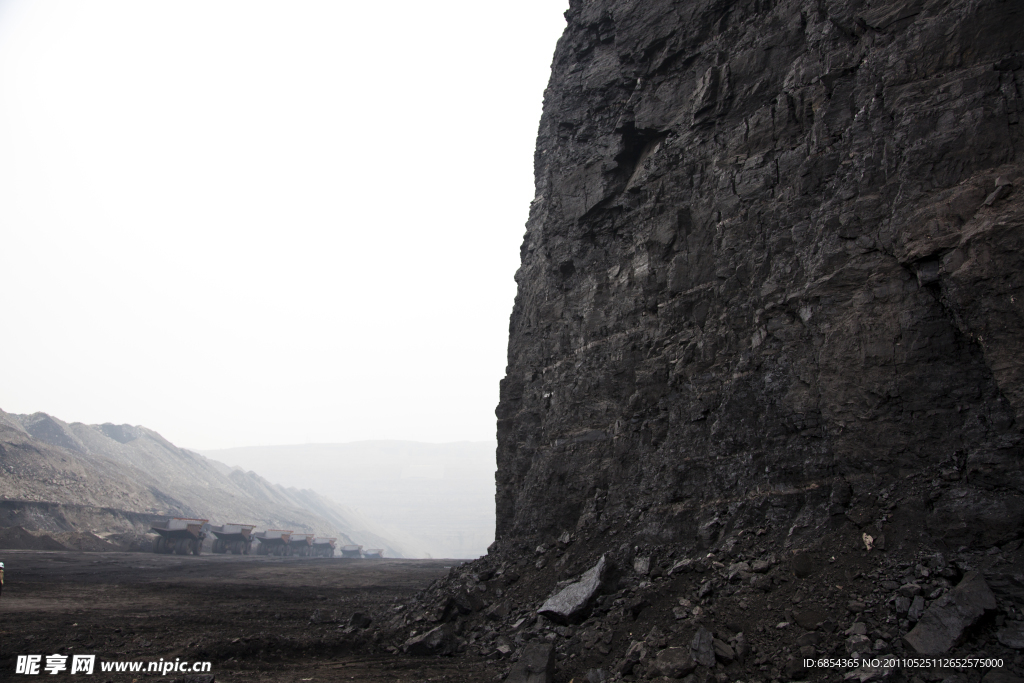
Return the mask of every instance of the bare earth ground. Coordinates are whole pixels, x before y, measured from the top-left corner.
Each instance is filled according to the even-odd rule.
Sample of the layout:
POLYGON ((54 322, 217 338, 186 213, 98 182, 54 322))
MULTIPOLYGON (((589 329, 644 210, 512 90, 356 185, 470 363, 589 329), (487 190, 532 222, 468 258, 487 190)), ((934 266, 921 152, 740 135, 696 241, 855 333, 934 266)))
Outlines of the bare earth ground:
POLYGON ((15 676, 16 655, 95 654, 98 661, 186 660, 211 662, 217 681, 344 681, 391 682, 448 681, 460 683, 494 680, 498 670, 479 658, 415 658, 388 652, 375 630, 382 616, 447 572, 451 560, 363 560, 217 555, 183 556, 119 553, 8 550, 0 552, 6 565, 6 585, 0 604, 0 680, 68 680, 103 681, 172 680, 184 674, 152 675, 100 673, 98 662, 93 676, 68 675, 15 676), (376 622, 364 629, 350 627, 350 618, 356 611, 372 615, 376 622))

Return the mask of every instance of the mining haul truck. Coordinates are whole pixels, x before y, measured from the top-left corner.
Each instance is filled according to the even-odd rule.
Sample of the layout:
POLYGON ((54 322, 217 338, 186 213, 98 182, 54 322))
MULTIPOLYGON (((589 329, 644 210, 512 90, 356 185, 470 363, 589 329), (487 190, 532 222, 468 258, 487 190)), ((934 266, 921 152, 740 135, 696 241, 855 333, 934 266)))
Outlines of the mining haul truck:
POLYGON ((212 552, 222 554, 227 553, 248 555, 251 549, 253 536, 252 532, 256 525, 229 523, 216 527, 211 527, 210 531, 216 537, 213 543, 212 552))
POLYGON ((362 553, 364 558, 369 559, 382 559, 384 550, 382 549, 367 549, 362 553))
POLYGON ((315 534, 297 533, 293 533, 290 538, 288 543, 289 555, 295 555, 304 557, 312 555, 312 545, 315 534))
POLYGON ((153 547, 153 553, 175 553, 181 555, 191 554, 199 555, 206 535, 202 530, 209 520, 202 519, 180 518, 172 518, 162 522, 154 523, 150 528, 158 534, 153 547))
POLYGON ((289 542, 292 532, 289 530, 276 530, 270 529, 253 535, 260 543, 256 552, 257 555, 273 555, 282 556, 290 554, 289 549, 289 542))
POLYGON ((316 557, 333 557, 335 550, 335 546, 336 538, 331 538, 317 537, 313 539, 312 550, 312 555, 316 557))
POLYGON ((362 547, 361 545, 346 545, 341 547, 341 551, 342 557, 349 558, 360 558, 362 557, 361 553, 362 547))

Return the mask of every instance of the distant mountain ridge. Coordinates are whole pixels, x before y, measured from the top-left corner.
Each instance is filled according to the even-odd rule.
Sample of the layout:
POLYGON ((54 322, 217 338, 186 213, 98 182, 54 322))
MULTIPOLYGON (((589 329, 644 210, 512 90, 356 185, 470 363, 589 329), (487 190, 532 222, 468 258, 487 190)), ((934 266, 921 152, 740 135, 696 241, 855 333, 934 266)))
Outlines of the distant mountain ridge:
MULTIPOLYGON (((45 413, 22 415, 0 412, 0 500, 60 503, 64 505, 103 507, 148 514, 207 518, 214 522, 249 522, 262 527, 285 528, 338 537, 340 543, 354 543, 383 548, 390 557, 404 556, 402 546, 376 532, 373 522, 310 489, 287 488, 273 483, 255 473, 233 468, 172 444, 154 430, 130 425, 66 423, 45 413)), ((42 516, 35 521, 39 530, 54 531, 62 529, 56 520, 42 516)), ((130 531, 119 528, 100 531, 130 531)))

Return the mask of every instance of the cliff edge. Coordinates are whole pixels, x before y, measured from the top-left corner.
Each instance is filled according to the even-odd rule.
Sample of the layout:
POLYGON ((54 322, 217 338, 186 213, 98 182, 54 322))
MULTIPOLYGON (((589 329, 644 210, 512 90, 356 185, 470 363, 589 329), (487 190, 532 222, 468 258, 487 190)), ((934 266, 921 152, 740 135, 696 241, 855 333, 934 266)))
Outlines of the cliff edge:
POLYGON ((553 62, 535 154, 536 192, 527 226, 497 416, 496 540, 486 557, 453 570, 388 623, 394 643, 409 652, 469 652, 498 661, 507 682, 683 681, 690 683, 797 680, 1010 683, 1024 679, 1024 474, 1021 464, 1024 417, 1024 217, 1021 107, 1024 84, 1024 5, 1004 0, 573 0, 553 62))
POLYGON ((573 2, 554 59, 535 156, 536 194, 527 226, 498 415, 497 538, 551 541, 564 531, 599 534, 618 527, 634 537, 713 548, 727 541, 734 528, 765 527, 795 540, 828 525, 831 516, 925 478, 942 482, 920 500, 922 523, 953 546, 1012 539, 1024 519, 1021 435, 1024 413, 1024 216, 1021 117, 1024 58, 1024 7, 1007 1, 851 1, 597 1, 573 2))

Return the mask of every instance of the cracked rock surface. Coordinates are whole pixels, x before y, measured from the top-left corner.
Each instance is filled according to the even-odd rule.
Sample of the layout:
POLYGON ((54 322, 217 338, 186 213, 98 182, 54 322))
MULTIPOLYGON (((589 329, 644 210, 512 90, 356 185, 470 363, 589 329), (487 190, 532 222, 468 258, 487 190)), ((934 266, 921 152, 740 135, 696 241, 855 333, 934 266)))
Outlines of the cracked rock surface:
POLYGON ((884 509, 851 510, 850 502, 907 479, 935 479, 943 489, 918 503, 922 524, 951 546, 1007 542, 1024 522, 1020 419, 1024 416, 1024 212, 1020 113, 1024 83, 1024 8, 1001 0, 642 2, 573 2, 554 59, 536 150, 536 193, 526 231, 498 415, 497 534, 499 542, 538 537, 549 543, 565 530, 717 547, 738 527, 762 526, 795 542, 814 535, 835 513, 882 517, 884 509))
POLYGON ((806 659, 917 655, 914 643, 949 656, 996 657, 1003 665, 955 672, 966 683, 1020 678, 1021 608, 1024 604, 1022 421, 1024 417, 1024 216, 1021 111, 1024 92, 1024 5, 1002 0, 572 0, 554 57, 535 154, 536 191, 524 240, 498 417, 497 539, 486 557, 461 567, 423 593, 406 618, 436 614, 458 590, 478 593, 481 610, 455 615, 465 651, 491 658, 506 672, 531 641, 555 645, 555 682, 611 680, 764 681, 795 680, 949 680, 953 672, 907 670, 875 665, 832 670, 807 668, 806 659), (612 570, 581 620, 552 621, 537 610, 605 556, 612 570), (932 625, 930 645, 918 638, 932 625))

